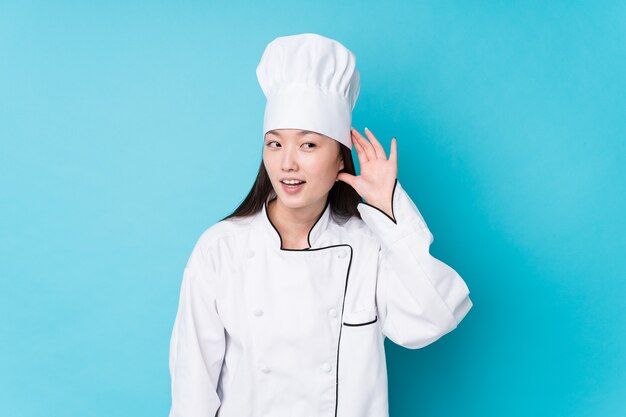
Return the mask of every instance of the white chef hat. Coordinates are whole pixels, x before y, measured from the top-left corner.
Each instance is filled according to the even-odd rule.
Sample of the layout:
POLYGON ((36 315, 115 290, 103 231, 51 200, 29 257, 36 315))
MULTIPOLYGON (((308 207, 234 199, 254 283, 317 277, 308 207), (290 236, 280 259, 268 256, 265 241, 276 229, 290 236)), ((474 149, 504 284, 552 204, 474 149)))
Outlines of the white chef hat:
POLYGON ((304 33, 295 35, 278 37, 267 45, 256 70, 258 80, 267 100, 264 117, 264 134, 273 129, 294 128, 317 132, 336 140, 351 149, 352 147, 351 132, 352 112, 359 94, 360 86, 360 75, 356 67, 356 56, 340 43, 332 39, 313 33, 304 33))

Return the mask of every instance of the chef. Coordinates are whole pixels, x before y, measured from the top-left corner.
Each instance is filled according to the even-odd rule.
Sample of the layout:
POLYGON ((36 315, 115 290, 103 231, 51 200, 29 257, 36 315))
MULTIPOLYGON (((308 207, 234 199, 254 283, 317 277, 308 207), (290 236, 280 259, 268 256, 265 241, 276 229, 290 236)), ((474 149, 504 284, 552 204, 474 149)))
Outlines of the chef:
POLYGON ((337 41, 315 34, 309 33, 276 38, 268 44, 255 71, 267 100, 264 118, 263 162, 252 190, 237 210, 201 233, 188 259, 182 278, 178 308, 171 335, 169 363, 172 402, 169 417, 388 417, 388 391, 384 339, 413 350, 429 345, 457 327, 472 306, 467 285, 455 270, 428 253, 434 238, 421 214, 397 178, 397 143, 392 139, 389 158, 373 133, 366 129, 364 136, 351 126, 351 114, 359 93, 360 78, 354 54, 337 41), (353 143, 359 159, 360 175, 355 175, 351 152, 353 143))

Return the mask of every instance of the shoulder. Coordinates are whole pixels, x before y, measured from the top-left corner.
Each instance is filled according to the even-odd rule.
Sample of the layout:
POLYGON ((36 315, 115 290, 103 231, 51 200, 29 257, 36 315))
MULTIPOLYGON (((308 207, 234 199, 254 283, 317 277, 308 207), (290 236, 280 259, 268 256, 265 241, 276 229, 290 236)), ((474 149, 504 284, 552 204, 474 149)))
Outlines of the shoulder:
POLYGON ((370 242, 376 243, 377 241, 376 235, 374 233, 371 229, 362 219, 357 216, 352 216, 343 223, 336 223, 337 227, 338 227, 348 235, 356 239, 364 239, 370 242))
POLYGON ((206 252, 218 249, 220 245, 231 242, 238 239, 245 239, 245 234, 249 232, 255 215, 241 218, 231 218, 219 221, 213 224, 202 231, 197 239, 196 246, 204 252, 206 252))

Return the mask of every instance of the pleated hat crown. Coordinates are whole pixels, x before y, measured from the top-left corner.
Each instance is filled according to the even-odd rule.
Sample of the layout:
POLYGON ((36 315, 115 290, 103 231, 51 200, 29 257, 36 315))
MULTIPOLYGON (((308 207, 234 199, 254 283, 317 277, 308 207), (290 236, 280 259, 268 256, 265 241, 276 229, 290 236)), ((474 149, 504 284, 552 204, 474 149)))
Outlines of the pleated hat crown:
POLYGON ((360 75, 356 67, 356 56, 338 41, 313 33, 305 33, 296 35, 277 37, 266 46, 256 70, 257 78, 267 100, 264 117, 263 135, 273 129, 288 128, 310 130, 327 136, 352 149, 351 133, 352 113, 358 97, 360 88, 360 75))

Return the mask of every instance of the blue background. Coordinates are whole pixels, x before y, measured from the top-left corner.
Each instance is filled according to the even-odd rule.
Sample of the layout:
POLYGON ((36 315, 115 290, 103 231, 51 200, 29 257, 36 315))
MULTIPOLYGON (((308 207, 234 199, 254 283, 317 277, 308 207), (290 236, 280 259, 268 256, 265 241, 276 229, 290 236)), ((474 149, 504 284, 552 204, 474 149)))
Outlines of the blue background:
POLYGON ((363 82, 352 120, 359 131, 368 126, 388 150, 392 135, 398 137, 399 179, 422 212, 435 237, 431 252, 462 274, 470 289, 474 307, 456 330, 421 350, 407 350, 387 341, 391 416, 476 417, 526 416, 626 416, 626 263, 625 259, 626 3, 593 1, 379 1, 298 3, 275 1, 268 5, 232 2, 3 2, 0 6, 0 397, 4 416, 164 416, 170 407, 168 347, 184 265, 199 234, 237 206, 250 189, 261 159, 264 98, 254 71, 266 44, 276 37, 310 31, 339 40, 356 54, 363 82))

